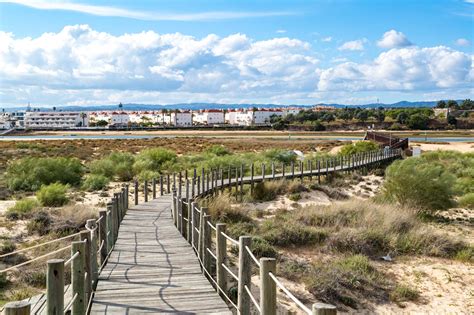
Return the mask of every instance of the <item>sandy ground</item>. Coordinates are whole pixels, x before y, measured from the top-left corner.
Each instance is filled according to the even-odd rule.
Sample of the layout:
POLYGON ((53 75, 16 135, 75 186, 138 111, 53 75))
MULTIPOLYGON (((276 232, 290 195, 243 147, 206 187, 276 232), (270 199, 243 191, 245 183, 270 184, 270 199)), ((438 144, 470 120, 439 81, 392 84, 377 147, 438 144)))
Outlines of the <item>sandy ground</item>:
POLYGON ((429 143, 415 142, 411 142, 411 146, 416 146, 415 145, 420 147, 422 151, 426 151, 447 150, 451 150, 461 152, 463 153, 474 152, 474 142, 460 142, 438 143, 429 143))

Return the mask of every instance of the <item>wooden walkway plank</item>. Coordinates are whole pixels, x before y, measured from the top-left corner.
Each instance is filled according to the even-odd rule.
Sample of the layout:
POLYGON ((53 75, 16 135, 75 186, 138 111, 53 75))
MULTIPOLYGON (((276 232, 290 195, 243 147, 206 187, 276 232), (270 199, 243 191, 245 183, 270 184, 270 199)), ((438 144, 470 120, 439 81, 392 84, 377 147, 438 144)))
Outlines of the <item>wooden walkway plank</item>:
POLYGON ((113 251, 100 275, 91 310, 91 314, 133 314, 156 313, 203 314, 233 314, 206 278, 202 274, 198 260, 193 250, 173 224, 171 213, 171 195, 165 195, 146 203, 135 206, 129 209, 120 226, 119 235, 113 251))

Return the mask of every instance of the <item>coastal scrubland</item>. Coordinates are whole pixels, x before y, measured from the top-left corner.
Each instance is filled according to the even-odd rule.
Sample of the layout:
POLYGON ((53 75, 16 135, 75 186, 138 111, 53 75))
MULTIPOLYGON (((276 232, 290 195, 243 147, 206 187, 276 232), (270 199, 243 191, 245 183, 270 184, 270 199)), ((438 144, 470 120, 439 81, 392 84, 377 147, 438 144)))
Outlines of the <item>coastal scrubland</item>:
MULTIPOLYGON (((368 173, 355 173, 324 178, 321 184, 307 180, 268 181, 256 185, 252 191, 245 185, 243 197, 229 192, 201 201, 209 207, 214 222, 227 222, 229 233, 234 237, 250 234, 253 238, 253 250, 255 255, 278 258, 278 274, 291 284, 301 299, 308 303, 320 300, 335 304, 342 310, 400 310, 400 306, 412 310, 426 310, 438 297, 428 274, 433 266, 445 266, 451 275, 457 274, 460 278, 449 284, 456 291, 461 283, 467 284, 471 276, 459 274, 473 266, 473 204, 474 158, 473 153, 433 152, 394 163, 386 169, 375 169, 368 173), (425 268, 421 271, 415 268, 415 261, 425 268), (409 274, 397 274, 405 268, 409 274)), ((259 174, 261 163, 288 164, 299 160, 289 149, 304 151, 305 158, 314 160, 333 155, 344 155, 376 149, 372 142, 345 143, 338 141, 325 142, 254 139, 245 142, 222 139, 177 138, 172 139, 128 140, 107 141, 107 145, 101 140, 51 141, 0 143, 5 153, 2 174, 4 200, 0 226, 2 244, 0 251, 5 253, 79 231, 87 219, 95 217, 112 193, 125 182, 136 179, 141 181, 177 171, 198 168, 237 168, 253 160, 259 174)), ((16 300, 44 291, 44 266, 41 262, 0 278, 1 300, 16 300)), ((4 267, 56 248, 52 246, 23 255, 15 255, 0 263, 4 267)), ((473 305, 461 304, 455 310, 473 305)), ((460 292, 456 304, 464 297, 460 292)))

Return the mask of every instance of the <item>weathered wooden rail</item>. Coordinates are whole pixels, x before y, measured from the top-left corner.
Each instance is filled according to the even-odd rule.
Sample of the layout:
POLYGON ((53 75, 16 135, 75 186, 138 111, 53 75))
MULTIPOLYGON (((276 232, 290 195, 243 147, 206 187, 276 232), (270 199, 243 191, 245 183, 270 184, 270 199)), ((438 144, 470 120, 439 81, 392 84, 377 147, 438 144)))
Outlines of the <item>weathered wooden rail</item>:
MULTIPOLYGON (((168 250, 173 249, 192 263, 185 264, 180 260, 184 270, 199 266, 222 298, 240 314, 248 314, 250 310, 264 314, 275 314, 277 302, 277 287, 304 312, 310 314, 335 314, 335 308, 329 305, 315 304, 310 310, 294 296, 275 276, 276 261, 272 258, 262 258, 258 261, 251 251, 251 238, 245 235, 235 240, 226 234, 226 225, 221 223, 212 224, 206 209, 198 206, 195 200, 225 189, 235 189, 236 193, 242 195, 246 184, 252 189, 256 183, 266 180, 316 178, 320 183, 321 177, 340 172, 350 172, 360 168, 367 168, 401 157, 402 149, 387 149, 357 154, 347 157, 333 157, 322 160, 277 165, 273 163, 269 166, 261 164, 259 175, 255 175, 255 166, 211 170, 202 170, 200 175, 195 168, 190 177, 187 171, 164 176, 142 184, 143 200, 148 207, 139 206, 140 184, 135 181, 133 196, 135 207, 130 208, 129 186, 125 185, 107 205, 107 210, 100 211, 98 219, 88 220, 84 231, 0 256, 2 258, 60 241, 70 241, 69 245, 0 271, 2 273, 57 254, 70 249, 71 253, 68 259, 50 259, 47 263, 47 289, 44 295, 21 301, 8 303, 4 308, 4 314, 73 314, 104 313, 115 303, 96 303, 101 291, 96 289, 101 282, 101 273, 105 267, 113 269, 122 263, 119 256, 111 265, 109 258, 131 249, 126 246, 130 232, 139 235, 140 225, 154 219, 153 226, 173 224, 194 250, 197 260, 193 263, 188 251, 169 228, 166 235, 172 235, 160 243, 160 235, 156 234, 157 243, 151 246, 161 246, 162 251, 154 252, 160 260, 163 253, 173 270, 168 250), (252 263, 258 267, 260 276, 260 295, 258 301, 253 295, 251 281, 252 263), (233 271, 227 264, 228 243, 239 250, 238 271, 233 271), (237 304, 227 294, 228 276, 238 283, 237 304), (64 269, 71 266, 71 284, 65 286, 64 269), (138 230, 132 231, 128 227, 138 224, 138 230), (148 203, 151 188, 152 201, 148 203), (167 204, 159 203, 163 197, 167 204), (131 222, 141 218, 141 222, 131 222), (97 305, 107 306, 100 309, 97 305)), ((180 302, 173 298, 169 302, 160 297, 167 306, 160 311, 156 308, 141 308, 137 312, 166 312, 168 306, 173 312, 180 312, 180 307, 173 307, 173 302, 187 309, 193 309, 192 305, 180 302)), ((186 276, 193 277, 203 291, 205 303, 219 305, 216 309, 223 313, 221 306, 222 300, 213 300, 206 286, 194 272, 186 276)), ((189 290, 179 296, 186 301, 196 299, 196 291, 189 290)), ((130 313, 129 307, 115 309, 112 313, 130 313)), ((202 309, 186 313, 212 313, 211 309, 202 309)), ((147 251, 141 251, 135 248, 134 255, 148 256, 147 251)), ((149 299, 157 299, 162 292, 153 291, 149 299)), ((141 268, 157 270, 157 265, 150 264, 141 268)), ((124 272, 127 284, 135 284, 124 272)), ((172 277, 156 281, 173 281, 172 277)), ((168 283, 166 287, 172 287, 174 283, 168 283)), ((180 283, 184 288, 187 283, 180 283)))

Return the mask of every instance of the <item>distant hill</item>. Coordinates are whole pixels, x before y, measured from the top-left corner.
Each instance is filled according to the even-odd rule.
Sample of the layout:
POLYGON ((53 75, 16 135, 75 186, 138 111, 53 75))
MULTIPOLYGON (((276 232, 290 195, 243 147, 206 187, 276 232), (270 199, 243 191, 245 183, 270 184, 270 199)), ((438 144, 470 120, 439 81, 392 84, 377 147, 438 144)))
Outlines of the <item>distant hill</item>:
MULTIPOLYGON (((263 107, 267 108, 288 107, 294 106, 301 107, 306 107, 310 108, 316 105, 327 106, 332 106, 338 108, 350 107, 371 108, 375 108, 382 107, 386 108, 429 107, 433 107, 438 101, 419 101, 415 102, 403 101, 399 102, 390 104, 379 103, 375 103, 356 105, 350 105, 334 103, 329 104, 323 103, 312 105, 301 105, 297 104, 289 105, 265 104, 230 104, 208 103, 185 103, 168 105, 152 104, 137 104, 131 103, 127 104, 123 104, 123 110, 150 110, 169 109, 167 110, 182 109, 196 110, 201 109, 231 109, 242 108, 263 107)), ((89 111, 112 110, 118 110, 118 105, 89 105, 87 106, 56 106, 57 110, 68 111, 89 111)), ((15 107, 13 108, 6 108, 6 111, 26 110, 26 107, 15 107)), ((44 111, 49 111, 52 107, 39 107, 31 106, 34 108, 39 108, 44 111)))

